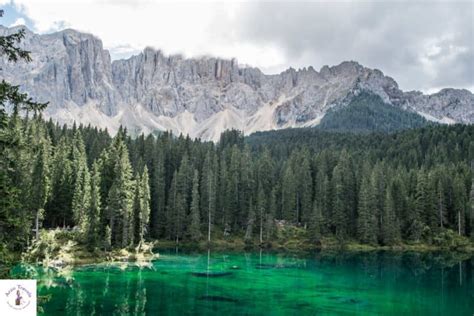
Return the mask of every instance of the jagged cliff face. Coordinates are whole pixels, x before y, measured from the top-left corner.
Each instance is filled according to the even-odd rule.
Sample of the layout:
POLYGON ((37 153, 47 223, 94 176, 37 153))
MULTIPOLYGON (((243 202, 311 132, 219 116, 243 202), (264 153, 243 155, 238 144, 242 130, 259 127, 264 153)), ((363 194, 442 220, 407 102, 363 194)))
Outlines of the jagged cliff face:
MULTIPOLYGON (((100 100, 101 110, 108 114, 112 114, 116 98, 115 90, 112 86, 111 67, 110 55, 103 48, 100 40, 88 34, 82 34, 72 30, 67 30, 57 33, 45 35, 37 35, 27 30, 26 38, 22 43, 23 47, 32 52, 32 62, 28 63, 21 62, 17 64, 8 63, 4 60, 0 61, 2 69, 1 77, 16 83, 21 84, 22 88, 36 98, 46 101, 50 101, 50 110, 54 111, 68 103, 72 103, 76 105, 81 106, 93 100, 100 100)), ((10 30, 0 27, 0 33, 12 31, 18 28, 10 30)))
MULTIPOLYGON (((177 134, 182 133, 208 140, 217 140, 221 132, 230 128, 236 128, 248 133, 263 130, 316 125, 330 107, 347 105, 353 96, 364 90, 377 94, 387 103, 420 113, 429 119, 450 123, 455 122, 474 123, 474 95, 467 90, 445 89, 433 95, 424 95, 418 92, 402 92, 395 81, 378 70, 368 69, 355 62, 345 62, 333 67, 324 66, 319 72, 310 67, 298 71, 291 68, 279 75, 266 75, 256 68, 240 68, 237 61, 214 58, 184 59, 180 56, 165 56, 162 52, 148 48, 142 53, 125 60, 111 61, 108 51, 104 50, 101 41, 92 35, 69 30, 46 35, 38 35, 28 31, 23 46, 32 52, 33 62, 12 64, 0 59, 0 78, 19 84, 34 97, 41 101, 51 101, 45 114, 62 123, 77 122, 105 127, 113 132, 122 124, 134 133, 158 130, 171 130, 177 134)), ((0 33, 13 32, 15 28, 11 29, 0 27, 0 33)))

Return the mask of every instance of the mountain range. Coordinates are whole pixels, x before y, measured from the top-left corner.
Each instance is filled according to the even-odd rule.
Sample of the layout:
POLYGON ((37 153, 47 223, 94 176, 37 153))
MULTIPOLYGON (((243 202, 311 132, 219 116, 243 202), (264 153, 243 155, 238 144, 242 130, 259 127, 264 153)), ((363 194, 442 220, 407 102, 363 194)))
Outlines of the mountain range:
MULTIPOLYGON (((240 66, 235 58, 230 60, 211 57, 185 58, 180 55, 166 56, 162 51, 147 47, 142 53, 126 59, 112 61, 109 52, 103 48, 101 40, 92 35, 69 29, 49 34, 36 34, 23 26, 8 28, 0 26, 0 35, 9 34, 23 27, 27 33, 21 46, 31 52, 32 62, 9 63, 5 58, 0 59, 0 78, 19 85, 37 101, 50 103, 44 115, 60 123, 82 123, 107 128, 113 135, 122 124, 133 134, 170 130, 175 134, 187 134, 192 137, 216 141, 225 129, 240 129, 246 134, 260 131, 299 127, 327 126, 329 118, 339 116, 333 114, 354 104, 361 104, 361 95, 366 102, 374 101, 397 111, 420 115, 428 120, 443 123, 474 123, 474 96, 469 90, 448 88, 430 95, 415 91, 402 92, 395 80, 378 70, 365 67, 354 61, 346 61, 334 66, 324 66, 318 71, 311 67, 296 70, 291 68, 279 74, 268 75, 256 68, 240 66)), ((414 121, 401 116, 400 120, 414 121)))

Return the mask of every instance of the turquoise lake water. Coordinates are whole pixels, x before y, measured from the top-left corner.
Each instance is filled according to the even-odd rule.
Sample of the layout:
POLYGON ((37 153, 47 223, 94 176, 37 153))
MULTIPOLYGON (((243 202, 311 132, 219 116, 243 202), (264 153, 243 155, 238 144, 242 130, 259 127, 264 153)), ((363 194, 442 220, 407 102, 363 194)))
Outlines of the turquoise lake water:
POLYGON ((40 295, 51 294, 51 300, 43 306, 47 315, 306 315, 474 315, 474 257, 466 260, 456 260, 453 255, 409 253, 397 254, 384 252, 368 253, 328 253, 324 252, 301 255, 286 253, 248 252, 210 252, 194 253, 166 250, 160 252, 160 258, 148 265, 122 264, 103 264, 78 267, 59 272, 51 270, 30 269, 30 273, 39 280, 38 287, 40 295))

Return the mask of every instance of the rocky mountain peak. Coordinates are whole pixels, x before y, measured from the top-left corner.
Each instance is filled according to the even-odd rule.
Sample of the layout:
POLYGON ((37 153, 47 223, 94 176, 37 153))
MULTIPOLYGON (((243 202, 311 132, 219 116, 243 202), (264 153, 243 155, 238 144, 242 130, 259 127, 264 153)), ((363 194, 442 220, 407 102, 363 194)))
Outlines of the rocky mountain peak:
MULTIPOLYGON (((266 75, 256 68, 239 65, 236 59, 224 59, 213 57, 185 58, 180 55, 166 55, 160 50, 148 47, 141 53, 126 59, 111 61, 108 51, 104 49, 101 40, 93 35, 68 29, 55 33, 39 35, 27 30, 26 38, 22 45, 32 52, 33 63, 12 64, 0 60, 1 78, 21 85, 22 89, 41 101, 51 101, 46 114, 63 123, 81 122, 106 127, 113 132, 121 124, 133 131, 171 130, 175 133, 186 133, 193 137, 216 140, 222 131, 229 128, 241 129, 246 133, 263 130, 317 125, 328 109, 348 104, 352 97, 364 90, 379 95, 385 103, 422 114, 427 118, 438 121, 470 123, 474 122, 473 94, 467 90, 445 89, 433 95, 401 91, 395 80, 385 75, 380 70, 367 68, 354 61, 346 61, 334 66, 323 66, 318 73, 312 66, 296 70, 292 67, 277 75, 266 75)), ((0 35, 20 29, 0 27, 0 35)))

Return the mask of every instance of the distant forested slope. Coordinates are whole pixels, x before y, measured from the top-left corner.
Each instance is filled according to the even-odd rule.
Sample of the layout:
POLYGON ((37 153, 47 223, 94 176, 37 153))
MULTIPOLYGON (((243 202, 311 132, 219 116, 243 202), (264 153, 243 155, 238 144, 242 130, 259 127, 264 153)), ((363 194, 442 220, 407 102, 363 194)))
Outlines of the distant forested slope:
POLYGON ((352 99, 348 105, 343 107, 333 109, 327 112, 317 127, 319 129, 330 131, 361 133, 378 132, 393 132, 401 130, 426 126, 429 122, 417 113, 407 111, 397 107, 384 103, 380 96, 366 92, 363 92, 352 99))

